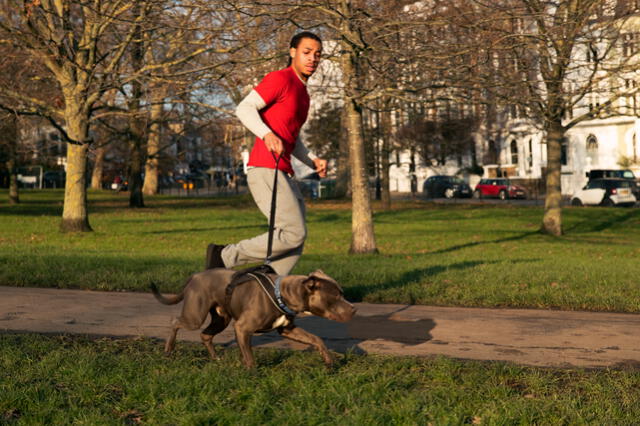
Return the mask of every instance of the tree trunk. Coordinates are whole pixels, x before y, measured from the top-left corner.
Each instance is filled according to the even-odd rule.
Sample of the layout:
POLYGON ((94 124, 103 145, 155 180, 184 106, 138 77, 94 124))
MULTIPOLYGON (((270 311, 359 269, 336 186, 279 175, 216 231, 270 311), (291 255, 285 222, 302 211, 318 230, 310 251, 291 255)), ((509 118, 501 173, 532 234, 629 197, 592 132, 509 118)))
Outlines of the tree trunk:
POLYGON ((362 113, 361 109, 352 96, 357 93, 358 76, 355 54, 349 45, 343 40, 343 51, 341 59, 342 73, 345 84, 345 97, 344 104, 349 145, 349 160, 351 176, 352 202, 352 239, 350 253, 377 253, 369 189, 365 157, 364 141, 362 131, 362 113))
MULTIPOLYGON (((88 146, 86 143, 78 144, 69 142, 67 145, 67 161, 65 191, 62 220, 60 228, 61 232, 85 232, 92 231, 88 218, 86 184, 86 170, 88 146)), ((74 137, 69 131, 71 137, 78 142, 87 139, 74 137)))
POLYGON ((391 141, 392 134, 391 123, 391 113, 387 104, 385 109, 382 113, 381 119, 382 131, 382 144, 380 156, 381 156, 381 197, 382 207, 387 210, 391 208, 390 183, 390 176, 389 171, 390 167, 391 141))
POLYGON ((369 188, 365 160, 364 141, 362 136, 361 119, 361 111, 353 100, 349 100, 346 104, 348 115, 347 131, 349 138, 349 154, 351 169, 352 207, 352 239, 350 253, 377 253, 373 222, 369 188))
POLYGON ((18 141, 17 120, 16 116, 12 114, 10 115, 7 114, 7 119, 3 120, 6 124, 2 130, 3 131, 7 150, 7 156, 6 167, 9 174, 9 187, 8 202, 13 205, 19 203, 19 191, 17 175, 17 147, 18 141))
POLYGON ((138 208, 144 207, 144 199, 142 190, 143 182, 142 176, 143 162, 143 149, 141 141, 141 135, 137 132, 141 129, 136 128, 131 136, 130 147, 130 172, 128 182, 128 187, 130 192, 129 207, 138 208))
POLYGON ((143 194, 148 195, 155 195, 158 191, 158 169, 159 161, 158 156, 160 147, 161 133, 161 122, 163 110, 164 93, 162 88, 155 87, 153 91, 152 98, 152 102, 150 114, 150 125, 147 143, 147 156, 145 164, 145 174, 143 188, 143 194))
MULTIPOLYGON (((339 141, 339 155, 336 163, 336 181, 333 196, 337 198, 341 198, 346 197, 349 193, 349 183, 350 179, 349 166, 349 140, 346 132, 342 132, 339 141)), ((342 110, 340 124, 342 129, 346 129, 347 125, 347 110, 344 106, 342 110)))
POLYGON ((17 174, 17 170, 15 157, 9 159, 6 163, 7 168, 9 173, 9 194, 8 201, 10 205, 14 205, 20 203, 19 196, 19 192, 17 174))
POLYGON ((561 184, 561 152, 562 142, 564 135, 564 130, 559 120, 550 124, 547 134, 547 165, 546 186, 545 209, 541 231, 551 235, 558 236, 562 235, 561 184))
POLYGON ((87 174, 87 157, 89 145, 87 142, 89 138, 89 116, 85 114, 74 93, 69 93, 65 98, 65 119, 68 137, 72 140, 67 143, 67 158, 65 191, 62 220, 60 227, 61 232, 87 232, 92 231, 88 218, 86 182, 87 174))
POLYGON ((106 149, 104 145, 96 150, 96 155, 91 181, 91 189, 102 189, 102 181, 104 166, 104 160, 106 149))
MULTIPOLYGON (((144 156, 143 149, 143 142, 145 126, 141 117, 141 101, 143 93, 142 83, 136 79, 132 84, 132 89, 131 98, 129 102, 129 129, 130 157, 128 186, 130 191, 129 206, 135 208, 140 208, 144 207, 144 202, 142 188, 143 183, 142 178, 143 161, 144 156)), ((142 41, 142 29, 137 23, 135 32, 137 41, 132 44, 131 57, 131 61, 133 68, 137 70, 143 67, 144 51, 142 41)), ((134 5, 134 15, 137 16, 141 13, 140 4, 134 5)))

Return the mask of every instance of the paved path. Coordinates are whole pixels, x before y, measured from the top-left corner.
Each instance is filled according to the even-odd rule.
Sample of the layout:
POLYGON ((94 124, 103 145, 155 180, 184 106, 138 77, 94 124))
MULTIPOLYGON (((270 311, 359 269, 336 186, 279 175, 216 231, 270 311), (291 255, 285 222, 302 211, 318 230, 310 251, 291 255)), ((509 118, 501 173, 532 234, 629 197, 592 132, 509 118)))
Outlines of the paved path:
MULTIPOLYGON (((465 359, 510 361, 527 365, 558 367, 609 367, 630 366, 640 368, 640 315, 534 310, 462 308, 359 303, 357 316, 350 323, 342 324, 310 316, 299 317, 297 324, 324 339, 330 349, 342 352, 350 348, 361 353, 428 356, 441 355, 465 359)), ((95 335, 165 337, 171 316, 179 312, 181 305, 167 306, 159 304, 150 293, 112 293, 89 291, 0 287, 0 332, 66 333, 95 335)), ((299 349, 305 346, 281 339, 275 332, 254 337, 254 346, 286 347, 299 349)), ((219 344, 234 344, 232 325, 213 340, 219 344)), ((184 340, 199 341, 199 333, 181 331, 177 337, 184 340)))

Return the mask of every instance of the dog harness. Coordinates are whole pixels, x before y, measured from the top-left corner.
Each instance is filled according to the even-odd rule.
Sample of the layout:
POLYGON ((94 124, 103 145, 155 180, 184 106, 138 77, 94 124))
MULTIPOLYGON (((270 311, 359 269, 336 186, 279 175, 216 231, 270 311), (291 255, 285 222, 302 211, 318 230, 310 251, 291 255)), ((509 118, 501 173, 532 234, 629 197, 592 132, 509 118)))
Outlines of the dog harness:
POLYGON ((273 269, 268 265, 261 265, 256 267, 236 272, 225 291, 226 300, 224 305, 229 306, 234 289, 239 285, 254 280, 256 280, 271 302, 282 314, 291 319, 298 314, 288 307, 284 301, 282 296, 281 287, 283 276, 277 276, 275 282, 270 278, 269 273, 274 273, 273 269))

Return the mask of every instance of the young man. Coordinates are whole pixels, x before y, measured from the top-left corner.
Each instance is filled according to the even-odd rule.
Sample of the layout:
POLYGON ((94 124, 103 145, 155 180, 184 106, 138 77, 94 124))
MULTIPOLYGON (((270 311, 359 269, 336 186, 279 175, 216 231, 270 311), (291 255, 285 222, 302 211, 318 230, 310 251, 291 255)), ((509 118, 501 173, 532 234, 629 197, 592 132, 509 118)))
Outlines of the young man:
MULTIPOLYGON (((254 200, 262 213, 269 219, 276 162, 275 158, 279 156, 278 168, 277 197, 274 235, 270 265, 278 275, 287 275, 294 267, 302 252, 306 234, 304 201, 296 182, 292 179, 291 154, 315 170, 322 177, 326 176, 327 162, 310 153, 299 139, 300 129, 306 120, 309 107, 309 96, 306 89, 307 80, 317 69, 322 51, 321 39, 311 32, 301 32, 291 39, 289 67, 267 74, 264 78, 237 107, 236 114, 245 127, 257 136, 248 161, 247 183, 254 200)), ((222 245, 210 244, 207 249, 206 269, 220 267, 229 268, 243 264, 264 261, 267 253, 268 232, 253 238, 244 240, 236 244, 222 245)))

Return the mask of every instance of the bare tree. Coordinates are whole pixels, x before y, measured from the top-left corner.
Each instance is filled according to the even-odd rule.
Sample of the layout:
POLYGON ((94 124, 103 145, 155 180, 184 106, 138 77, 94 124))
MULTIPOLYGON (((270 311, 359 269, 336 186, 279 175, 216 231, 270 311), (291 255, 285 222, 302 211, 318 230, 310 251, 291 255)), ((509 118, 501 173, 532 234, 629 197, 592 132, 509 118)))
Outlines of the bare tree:
POLYGON ((37 114, 47 118, 61 131, 67 141, 67 173, 61 231, 91 231, 87 209, 86 184, 86 168, 87 154, 90 142, 89 132, 90 120, 94 107, 106 90, 113 86, 113 76, 135 34, 135 21, 144 20, 144 12, 132 18, 130 11, 136 5, 141 3, 143 10, 147 10, 153 2, 109 0, 87 2, 39 0, 25 1, 3 0, 0 9, 0 33, 3 39, 10 42, 13 49, 26 51, 34 59, 44 65, 48 76, 54 79, 61 92, 61 99, 57 105, 44 97, 30 96, 7 87, 0 88, 0 95, 23 106, 18 112, 37 114), (122 36, 116 41, 112 36, 115 31, 122 36))
POLYGON ((544 132, 547 150, 546 190, 545 209, 541 231, 557 236, 562 234, 561 197, 561 169, 562 147, 567 131, 582 122, 599 117, 622 115, 628 115, 630 111, 625 99, 638 93, 636 85, 627 83, 635 78, 634 72, 637 67, 633 52, 622 44, 624 33, 632 31, 627 22, 630 11, 623 2, 604 2, 596 0, 570 0, 556 1, 534 0, 510 0, 489 5, 474 1, 473 9, 473 24, 469 19, 464 25, 486 36, 477 38, 492 41, 474 49, 486 55, 487 61, 477 74, 483 76, 482 85, 498 102, 511 111, 510 118, 525 119, 544 132))

